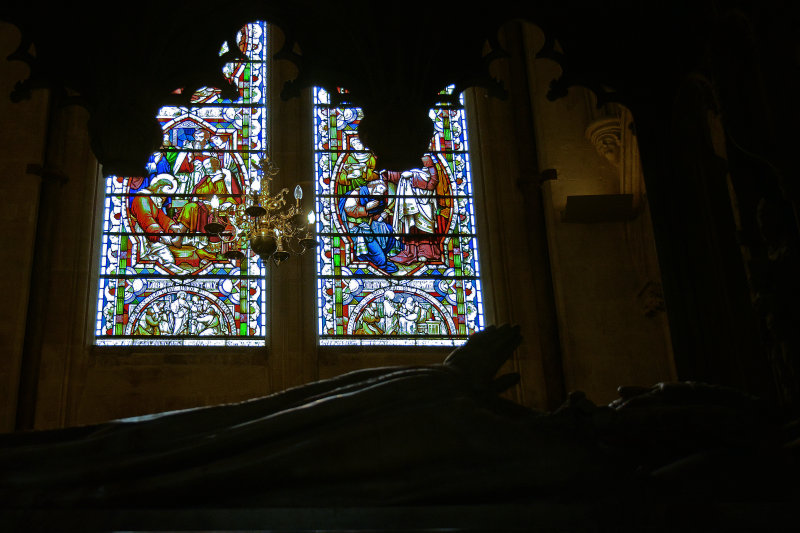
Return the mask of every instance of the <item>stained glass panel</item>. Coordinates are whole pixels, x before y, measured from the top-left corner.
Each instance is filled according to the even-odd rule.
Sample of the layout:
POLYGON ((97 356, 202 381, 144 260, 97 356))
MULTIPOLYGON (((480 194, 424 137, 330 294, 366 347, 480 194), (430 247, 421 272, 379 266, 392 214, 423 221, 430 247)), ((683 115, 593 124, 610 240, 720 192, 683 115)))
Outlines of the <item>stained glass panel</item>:
POLYGON ((422 159, 418 168, 395 171, 376 169, 376 158, 360 142, 357 132, 362 115, 360 108, 331 105, 330 94, 318 87, 315 91, 314 138, 315 147, 317 231, 321 245, 317 251, 319 324, 320 343, 324 345, 455 345, 463 343, 469 335, 483 327, 484 323, 465 111, 463 105, 440 104, 429 112, 435 128, 428 153, 422 159))
MULTIPOLYGON (((256 163, 266 148, 267 24, 260 22, 246 25, 237 35, 237 45, 247 58, 224 64, 223 74, 235 87, 239 96, 231 100, 218 88, 203 87, 191 95, 191 106, 164 106, 156 115, 163 132, 163 145, 151 156, 140 177, 106 177, 104 216, 95 342, 102 345, 263 345, 266 330, 265 271, 260 259, 253 253, 232 219, 220 218, 225 230, 215 236, 205 233, 205 225, 213 218, 212 199, 216 196, 221 210, 242 204, 244 192, 260 171, 256 163)), ((226 43, 219 54, 223 56, 229 47, 226 43)))

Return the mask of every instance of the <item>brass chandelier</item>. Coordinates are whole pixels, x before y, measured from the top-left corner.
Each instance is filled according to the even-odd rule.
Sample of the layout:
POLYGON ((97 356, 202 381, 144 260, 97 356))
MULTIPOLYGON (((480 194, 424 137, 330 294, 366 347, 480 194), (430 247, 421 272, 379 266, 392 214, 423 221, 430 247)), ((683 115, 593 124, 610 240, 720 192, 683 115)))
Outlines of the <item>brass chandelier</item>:
POLYGON ((265 153, 260 161, 252 160, 262 170, 259 179, 248 185, 242 203, 225 209, 220 209, 218 196, 214 195, 211 200, 211 212, 210 220, 204 227, 205 233, 217 236, 223 244, 227 244, 230 249, 224 253, 226 258, 241 261, 245 256, 241 249, 245 242, 249 241, 250 248, 266 263, 271 256, 275 264, 279 265, 293 254, 301 255, 319 244, 313 237, 315 219, 313 210, 304 215, 301 208, 303 191, 299 184, 294 187, 294 205, 289 204, 285 196, 289 191, 286 187, 274 195, 270 193, 270 183, 279 172, 278 168, 265 153), (231 232, 229 226, 234 227, 231 232))

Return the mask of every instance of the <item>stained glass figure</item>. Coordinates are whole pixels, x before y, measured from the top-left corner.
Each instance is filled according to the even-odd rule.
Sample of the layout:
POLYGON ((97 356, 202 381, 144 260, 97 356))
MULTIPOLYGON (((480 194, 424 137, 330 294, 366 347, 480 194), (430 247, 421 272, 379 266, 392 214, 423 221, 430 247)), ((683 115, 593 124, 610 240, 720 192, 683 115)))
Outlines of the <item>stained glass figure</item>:
POLYGON ((436 129, 428 152, 414 169, 378 170, 375 156, 361 144, 357 131, 362 115, 361 109, 344 105, 332 105, 330 95, 323 89, 315 88, 315 132, 317 232, 321 243, 317 256, 319 321, 318 328, 321 345, 458 345, 484 325, 465 110, 462 97, 457 105, 442 103, 429 112, 436 129))
POLYGON ((163 132, 163 146, 150 157, 141 176, 131 177, 108 176, 106 181, 100 276, 96 325, 96 343, 102 345, 263 345, 265 333, 265 268, 235 224, 234 218, 218 214, 231 211, 243 204, 243 194, 253 180, 258 178, 258 161, 266 146, 267 23, 259 22, 246 25, 238 34, 236 43, 224 44, 220 56, 236 45, 247 59, 234 59, 223 67, 224 76, 238 89, 238 98, 226 99, 219 88, 203 87, 192 94, 190 106, 164 106, 156 115, 163 132), (215 235, 207 234, 208 223, 218 224, 219 232, 215 235))

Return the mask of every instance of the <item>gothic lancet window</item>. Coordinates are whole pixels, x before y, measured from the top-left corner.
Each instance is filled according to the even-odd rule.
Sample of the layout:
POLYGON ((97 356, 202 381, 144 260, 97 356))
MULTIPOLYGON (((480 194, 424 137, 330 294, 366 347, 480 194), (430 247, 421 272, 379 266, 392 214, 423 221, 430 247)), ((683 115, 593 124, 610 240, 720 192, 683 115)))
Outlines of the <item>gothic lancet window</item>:
POLYGON ((321 345, 456 345, 484 326, 466 118, 462 95, 457 105, 443 102, 429 112, 436 129, 428 151, 416 169, 377 169, 375 157, 360 142, 357 131, 362 115, 361 109, 345 105, 331 105, 331 95, 318 87, 314 92, 314 105, 317 229, 320 242, 317 258, 318 331, 321 345))
POLYGON ((227 42, 219 53, 232 57, 222 71, 238 90, 238 98, 228 100, 218 88, 204 87, 193 93, 190 106, 164 106, 156 115, 163 132, 163 147, 151 156, 141 177, 106 177, 100 273, 95 335, 97 345, 256 345, 265 342, 265 267, 250 249, 246 238, 240 237, 232 217, 215 217, 226 229, 213 237, 204 231, 216 213, 240 206, 250 183, 257 177, 259 160, 267 148, 267 23, 250 23, 238 33, 235 45, 245 54, 230 54, 227 42))

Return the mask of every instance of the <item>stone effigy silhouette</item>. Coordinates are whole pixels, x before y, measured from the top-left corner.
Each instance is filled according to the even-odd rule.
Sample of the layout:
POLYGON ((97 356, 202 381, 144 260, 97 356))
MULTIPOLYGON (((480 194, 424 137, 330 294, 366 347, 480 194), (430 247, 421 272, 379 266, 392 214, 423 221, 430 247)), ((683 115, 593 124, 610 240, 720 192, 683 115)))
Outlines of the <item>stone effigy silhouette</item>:
POLYGON ((756 490, 762 497, 772 489, 780 493, 797 470, 780 424, 766 416, 758 401, 734 390, 694 383, 659 384, 651 388, 621 388, 622 397, 608 406, 596 406, 580 393, 573 393, 562 407, 550 414, 528 409, 498 395, 518 381, 518 375, 495 375, 521 341, 519 328, 505 325, 479 331, 439 365, 378 368, 358 371, 246 402, 137 417, 92 426, 0 436, 0 500, 5 508, 170 508, 209 505, 236 507, 431 504, 548 500, 575 501, 627 494, 630 499, 642 498, 643 491, 721 496, 756 490))

